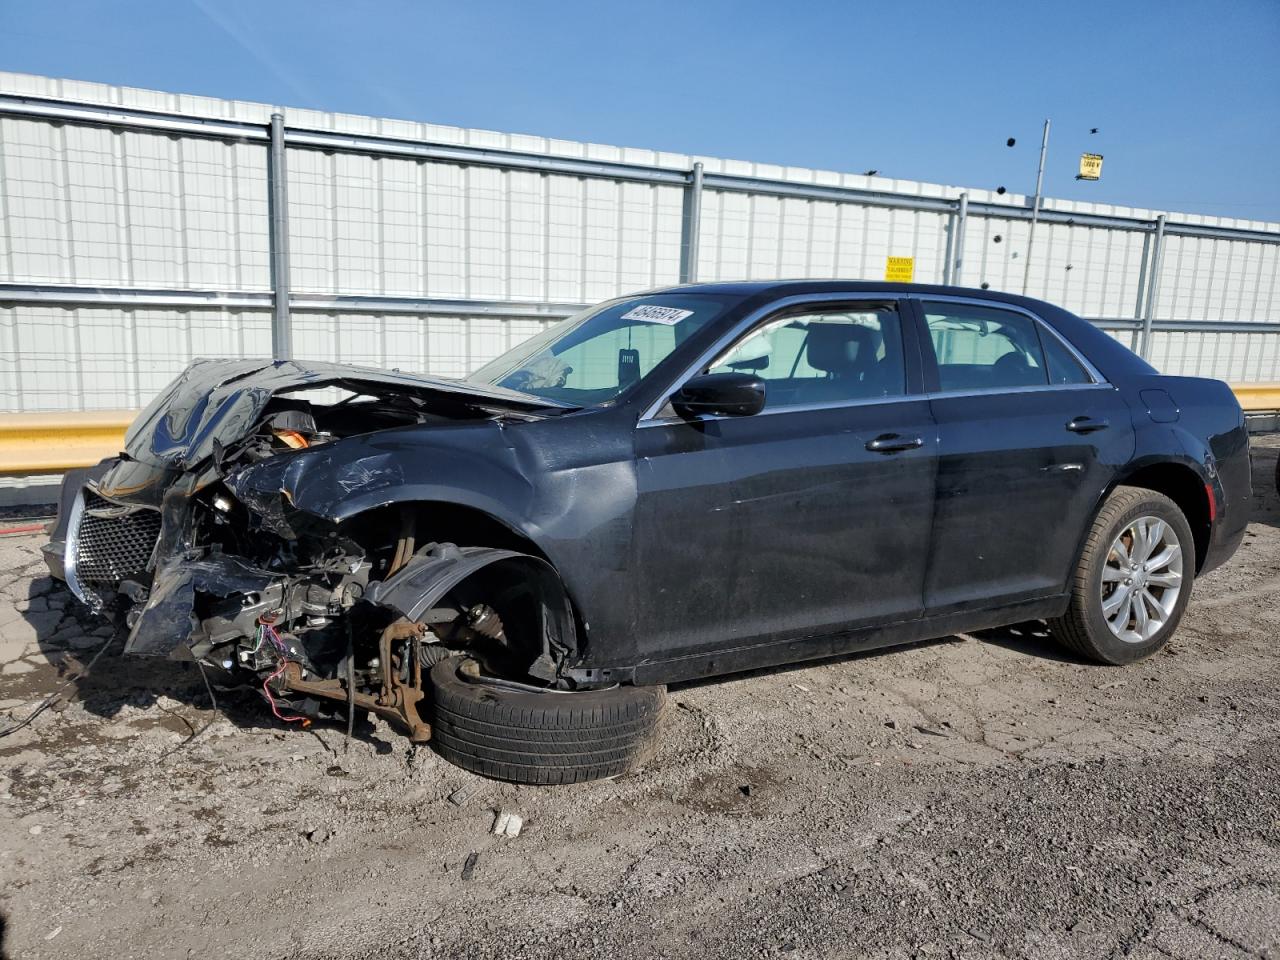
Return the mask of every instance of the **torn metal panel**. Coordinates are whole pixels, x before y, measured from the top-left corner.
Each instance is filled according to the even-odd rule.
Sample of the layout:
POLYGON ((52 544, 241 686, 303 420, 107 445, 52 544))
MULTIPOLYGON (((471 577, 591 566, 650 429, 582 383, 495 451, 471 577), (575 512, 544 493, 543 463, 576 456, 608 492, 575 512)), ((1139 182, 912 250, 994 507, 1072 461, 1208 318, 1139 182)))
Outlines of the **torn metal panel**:
POLYGON ((133 626, 125 647, 125 653, 159 656, 170 656, 188 645, 192 636, 201 630, 194 611, 197 594, 223 599, 235 595, 245 598, 246 608, 258 606, 265 591, 274 584, 279 597, 279 575, 252 566, 237 558, 223 555, 199 560, 172 558, 164 561, 156 571, 150 594, 133 626))

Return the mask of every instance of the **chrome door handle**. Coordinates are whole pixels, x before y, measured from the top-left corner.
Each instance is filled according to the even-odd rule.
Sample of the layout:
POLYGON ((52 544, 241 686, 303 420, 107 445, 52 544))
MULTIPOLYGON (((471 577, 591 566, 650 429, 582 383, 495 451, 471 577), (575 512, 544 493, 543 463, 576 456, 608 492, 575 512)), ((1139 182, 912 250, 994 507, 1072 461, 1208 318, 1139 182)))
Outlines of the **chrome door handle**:
POLYGON ((1109 420, 1087 416, 1080 416, 1074 418, 1066 424, 1066 429, 1076 433, 1085 434, 1105 429, 1109 427, 1109 420))
POLYGON ((921 437, 905 437, 898 434, 883 434, 866 443, 865 447, 868 451, 882 453, 894 453, 922 447, 924 442, 921 437))

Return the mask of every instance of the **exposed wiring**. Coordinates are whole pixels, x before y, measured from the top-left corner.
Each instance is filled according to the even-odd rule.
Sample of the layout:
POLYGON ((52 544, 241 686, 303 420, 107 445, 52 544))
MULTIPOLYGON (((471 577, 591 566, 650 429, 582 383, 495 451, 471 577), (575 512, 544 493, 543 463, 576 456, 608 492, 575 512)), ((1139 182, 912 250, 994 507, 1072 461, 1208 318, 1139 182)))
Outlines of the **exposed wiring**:
POLYGON ((262 684, 262 689, 267 699, 274 716, 283 722, 301 722, 305 728, 311 726, 311 720, 305 716, 295 715, 284 715, 278 710, 277 702, 270 689, 270 684, 279 678, 284 672, 289 662, 287 658, 289 650, 270 622, 260 621, 259 628, 272 643, 279 655, 280 663, 278 667, 262 684))
POLYGON ((353 732, 355 700, 354 673, 354 646, 352 626, 349 618, 345 618, 347 646, 346 657, 347 703, 346 730, 346 737, 344 743, 344 754, 348 752, 353 732))
POLYGON ((34 523, 0 528, 0 536, 4 536, 26 534, 46 531, 46 527, 44 523, 34 523))
POLYGON ((183 749, 196 739, 212 726, 218 716, 218 708, 217 701, 202 662, 197 659, 196 664, 198 668, 206 690, 210 699, 213 714, 200 729, 196 730, 184 716, 173 711, 167 710, 158 703, 156 705, 166 712, 177 716, 185 722, 191 730, 190 735, 180 743, 163 752, 156 760, 154 764, 158 765, 169 756, 183 749))
POLYGON ((205 672, 203 663, 198 660, 196 662, 211 703, 211 710, 216 713, 218 712, 218 704, 212 687, 205 672))
POLYGON ((50 693, 40 702, 34 710, 23 719, 12 724, 0 730, 0 737, 6 737, 29 725, 43 712, 54 704, 60 696, 63 690, 72 683, 86 677, 100 657, 117 637, 115 633, 110 637, 106 639, 86 665, 77 673, 66 678, 50 693))
POLYGON ((284 673, 287 662, 282 662, 275 672, 266 679, 261 687, 269 703, 272 712, 276 718, 284 722, 301 722, 307 727, 310 723, 309 718, 293 714, 285 715, 280 713, 277 703, 270 690, 270 684, 284 673))

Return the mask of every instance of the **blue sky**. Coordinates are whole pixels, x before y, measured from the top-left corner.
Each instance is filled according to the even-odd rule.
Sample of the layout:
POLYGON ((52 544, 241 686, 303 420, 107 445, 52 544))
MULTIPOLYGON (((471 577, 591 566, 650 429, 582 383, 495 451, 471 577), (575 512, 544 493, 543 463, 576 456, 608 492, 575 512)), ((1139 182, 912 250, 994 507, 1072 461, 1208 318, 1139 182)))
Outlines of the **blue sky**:
POLYGON ((854 172, 876 169, 889 176, 1031 193, 1042 120, 1053 118, 1046 195, 1280 221, 1280 0, 1079 0, 1075 2, 898 0, 894 2, 668 2, 437 0, 0 0, 0 69, 282 104, 854 172), (1084 184, 1072 179, 1082 151, 1105 154, 1103 180, 1084 184))

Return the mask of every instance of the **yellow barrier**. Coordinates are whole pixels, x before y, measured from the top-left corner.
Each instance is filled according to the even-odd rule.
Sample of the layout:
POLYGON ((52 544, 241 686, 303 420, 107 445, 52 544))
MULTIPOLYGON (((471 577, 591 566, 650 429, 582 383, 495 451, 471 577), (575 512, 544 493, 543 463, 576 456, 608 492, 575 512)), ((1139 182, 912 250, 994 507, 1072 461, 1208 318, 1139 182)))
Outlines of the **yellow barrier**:
MULTIPOLYGON (((0 414, 0 474, 26 474, 57 473, 71 468, 91 465, 122 450, 126 430, 136 415, 136 411, 94 411, 77 413, 0 414)), ((1245 411, 1280 411, 1280 383, 1263 384, 1236 384, 1231 388, 1245 411)))
POLYGON ((1280 410, 1280 383, 1261 383, 1257 384, 1233 384, 1231 388, 1244 411, 1275 411, 1280 410))
POLYGON ((0 474, 27 474, 58 473, 70 468, 91 465, 123 449, 125 431, 136 416, 137 411, 93 411, 74 413, 48 413, 0 414, 0 474))

